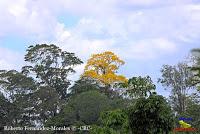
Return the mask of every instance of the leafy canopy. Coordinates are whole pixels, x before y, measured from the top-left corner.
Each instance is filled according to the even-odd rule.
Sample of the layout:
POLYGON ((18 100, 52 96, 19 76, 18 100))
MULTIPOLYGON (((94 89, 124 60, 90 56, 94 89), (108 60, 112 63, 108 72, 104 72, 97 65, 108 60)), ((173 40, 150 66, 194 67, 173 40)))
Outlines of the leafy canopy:
POLYGON ((192 82, 193 76, 192 72, 190 71, 189 66, 185 63, 180 63, 178 64, 173 66, 169 65, 163 65, 162 70, 161 68, 162 77, 157 81, 159 82, 165 87, 171 91, 170 100, 170 101, 172 104, 173 109, 180 114, 186 110, 187 108, 187 97, 191 92, 193 88, 192 82))
POLYGON ((135 104, 131 109, 130 107, 129 118, 130 125, 132 132, 132 133, 137 134, 169 134, 173 127, 174 118, 170 107, 165 100, 164 97, 157 95, 152 95, 148 98, 139 98, 135 104))
POLYGON ((34 105, 34 101, 32 99, 32 94, 36 91, 37 87, 34 80, 30 77, 28 77, 19 72, 15 70, 5 71, 7 70, 0 70, 0 87, 2 91, 6 94, 6 96, 2 95, 1 99, 3 99, 0 105, 0 109, 5 112, 4 113, 4 117, 1 119, 7 119, 7 123, 6 124, 22 126, 25 125, 30 125, 32 124, 32 120, 35 120, 35 116, 33 116, 34 111, 35 109, 34 105))
POLYGON ((70 88, 69 87, 70 95, 76 95, 80 93, 92 90, 100 90, 101 88, 99 84, 96 80, 86 78, 82 78, 80 79, 76 81, 75 81, 74 85, 70 88))
POLYGON ((102 124, 99 126, 94 126, 91 128, 93 128, 90 132, 90 134, 129 134, 130 132, 128 121, 128 116, 126 112, 120 109, 117 109, 115 110, 103 112, 101 113, 100 118, 99 118, 102 124))
POLYGON ((153 83, 153 81, 152 81, 150 76, 143 77, 139 76, 140 77, 133 77, 129 79, 127 83, 121 83, 116 86, 118 86, 122 88, 125 88, 126 89, 124 95, 129 96, 127 97, 133 98, 148 97, 148 95, 150 95, 154 92, 155 92, 156 87, 153 83))
POLYGON ((125 62, 122 60, 116 55, 112 52, 108 51, 98 54, 96 54, 92 55, 92 56, 87 62, 87 66, 86 64, 83 76, 98 80, 102 83, 106 85, 110 85, 116 82, 125 82, 127 81, 125 77, 121 75, 117 75, 116 73, 120 66, 124 64, 125 62))
POLYGON ((102 111, 106 111, 113 108, 111 107, 113 107, 111 102, 107 96, 99 92, 94 90, 95 91, 91 91, 83 92, 71 97, 67 104, 61 112, 61 113, 56 116, 48 121, 46 125, 50 125, 49 126, 53 125, 58 124, 61 126, 67 126, 72 125, 78 123, 82 123, 88 125, 95 124, 98 122, 98 118, 100 114, 102 111))
POLYGON ((82 61, 77 57, 76 57, 74 53, 70 53, 65 51, 63 51, 58 47, 53 44, 48 45, 46 44, 42 44, 40 45, 38 44, 34 46, 30 46, 27 50, 27 54, 25 56, 25 61, 26 61, 31 64, 29 65, 31 66, 24 66, 22 69, 24 74, 33 76, 34 74, 36 78, 38 83, 43 86, 48 86, 54 89, 58 92, 60 98, 62 99, 66 98, 67 93, 66 92, 66 91, 70 84, 70 80, 67 79, 68 75, 75 72, 76 71, 72 68, 76 65, 78 65, 82 63, 82 61))

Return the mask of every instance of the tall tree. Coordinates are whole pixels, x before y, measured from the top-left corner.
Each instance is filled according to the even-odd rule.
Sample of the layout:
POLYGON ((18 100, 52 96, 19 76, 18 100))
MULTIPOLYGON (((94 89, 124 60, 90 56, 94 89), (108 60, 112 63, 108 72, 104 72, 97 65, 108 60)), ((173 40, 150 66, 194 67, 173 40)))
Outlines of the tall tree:
POLYGON ((116 55, 112 52, 108 51, 98 54, 91 55, 93 56, 87 61, 87 65, 85 67, 84 74, 81 76, 86 77, 88 77, 92 79, 98 80, 99 81, 107 87, 107 89, 106 87, 107 93, 111 85, 117 82, 125 82, 128 80, 122 75, 118 75, 116 74, 119 67, 125 63, 123 60, 122 60, 116 55))
POLYGON ((56 46, 52 44, 51 45, 41 44, 42 45, 31 46, 29 47, 25 56, 25 60, 29 66, 24 66, 21 73, 15 70, 5 71, 7 70, 0 70, 0 87, 7 96, 3 98, 1 96, 2 102, 1 107, 5 108, 4 109, 1 115, 10 121, 6 122, 9 125, 15 126, 36 125, 36 120, 39 125, 43 125, 49 118, 53 117, 61 111, 62 107, 65 103, 67 96, 67 89, 70 84, 70 80, 68 80, 68 75, 74 73, 75 71, 73 68, 74 66, 82 63, 82 61, 73 54, 62 50, 56 46), (5 106, 4 103, 9 104, 7 109, 5 106))
POLYGON ((166 65, 165 64, 161 70, 162 76, 158 81, 159 82, 164 86, 170 89, 171 91, 170 99, 173 107, 176 112, 178 112, 178 114, 180 114, 186 111, 187 105, 187 97, 189 92, 187 92, 193 88, 192 83, 193 74, 191 72, 188 68, 188 65, 185 63, 179 63, 179 64, 175 66, 166 65))
POLYGON ((7 110, 10 111, 6 113, 5 116, 9 120, 7 123, 7 124, 15 126, 16 125, 20 126, 27 125, 33 125, 33 123, 35 116, 33 116, 35 111, 35 109, 33 103, 34 102, 31 98, 31 95, 37 90, 37 86, 34 81, 33 78, 29 77, 26 76, 19 72, 15 70, 5 71, 7 70, 1 70, 0 73, 0 87, 7 96, 6 95, 7 105, 7 110))
POLYGON ((70 80, 67 79, 69 74, 73 73, 76 71, 72 68, 76 65, 78 65, 82 63, 80 59, 76 57, 74 53, 70 53, 65 51, 62 51, 60 48, 53 44, 49 45, 45 44, 41 44, 41 45, 38 44, 34 46, 30 46, 27 50, 27 54, 25 56, 25 61, 26 61, 31 64, 29 65, 31 66, 24 66, 22 69, 24 74, 28 75, 35 75, 36 78, 38 83, 43 86, 48 86, 54 89, 58 92, 60 99, 66 99, 67 93, 67 88, 68 88, 70 84, 70 80))
POLYGON ((37 115, 39 115, 37 120, 41 123, 39 124, 44 124, 47 120, 49 118, 56 116, 61 110, 63 105, 64 105, 67 98, 67 90, 70 84, 70 80, 68 78, 69 75, 75 73, 75 71, 73 68, 77 65, 81 64, 83 62, 77 57, 76 57, 74 53, 70 53, 65 51, 62 51, 60 48, 53 44, 48 45, 46 44, 42 44, 40 45, 38 44, 34 46, 30 46, 27 50, 27 54, 25 56, 25 61, 30 65, 28 66, 24 66, 22 69, 22 73, 28 76, 30 76, 34 78, 38 86, 37 91, 32 95, 32 99, 35 100, 34 102, 36 110, 37 115))

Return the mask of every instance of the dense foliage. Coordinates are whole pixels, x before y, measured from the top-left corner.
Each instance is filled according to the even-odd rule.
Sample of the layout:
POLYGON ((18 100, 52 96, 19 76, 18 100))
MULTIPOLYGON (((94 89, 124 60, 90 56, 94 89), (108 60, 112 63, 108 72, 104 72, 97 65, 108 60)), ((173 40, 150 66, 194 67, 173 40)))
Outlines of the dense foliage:
POLYGON ((140 77, 133 77, 129 79, 127 83, 119 83, 118 86, 122 88, 125 88, 124 96, 125 95, 129 97, 135 99, 133 98, 147 97, 153 93, 154 92, 155 92, 156 87, 153 83, 153 82, 150 77, 150 76, 143 77, 139 76, 140 77))
POLYGON ((122 134, 126 133, 127 134, 131 133, 129 128, 128 119, 128 115, 125 111, 120 109, 115 109, 117 110, 103 112, 100 117, 101 125, 99 126, 93 126, 93 128, 90 133, 93 134, 122 134))
POLYGON ((129 116, 130 124, 131 129, 134 134, 167 134, 172 130, 174 125, 173 123, 174 117, 171 110, 170 106, 167 103, 165 99, 161 96, 156 95, 152 95, 148 98, 140 98, 136 103, 130 110, 129 116))
MULTIPOLYGON (((3 126, 24 127, 24 126, 41 127, 49 127, 53 126, 60 127, 66 127, 90 125, 93 128, 89 130, 78 130, 67 132, 59 130, 55 131, 37 131, 37 133, 76 133, 82 134, 84 133, 99 134, 166 134, 171 133, 174 127, 179 127, 178 120, 179 117, 190 117, 193 119, 190 123, 193 127, 200 128, 200 96, 198 91, 200 76, 198 71, 200 66, 199 57, 199 48, 192 51, 195 60, 192 66, 188 66, 186 63, 173 66, 165 64, 161 70, 162 77, 158 80, 166 89, 171 91, 170 97, 166 99, 156 93, 156 87, 150 76, 134 76, 129 79, 122 75, 116 74, 120 66, 126 63, 112 52, 107 51, 99 54, 95 54, 88 60, 83 73, 79 79, 74 82, 69 79, 69 75, 73 75, 75 71, 74 67, 83 63, 74 53, 68 52, 62 50, 54 44, 38 44, 28 48, 25 56, 26 66, 22 67, 21 71, 11 70, 0 70, 0 133, 21 133, 18 131, 3 131, 3 126)), ((23 133, 36 133, 34 131, 23 133)))
POLYGON ((110 85, 116 82, 125 82, 126 80, 126 78, 125 77, 121 75, 117 75, 116 72, 118 70, 120 66, 124 64, 125 62, 122 60, 116 55, 113 52, 107 51, 106 52, 98 54, 91 55, 93 56, 87 61, 87 65, 85 66, 85 70, 83 76, 88 77, 99 80, 101 82, 106 85, 110 85))

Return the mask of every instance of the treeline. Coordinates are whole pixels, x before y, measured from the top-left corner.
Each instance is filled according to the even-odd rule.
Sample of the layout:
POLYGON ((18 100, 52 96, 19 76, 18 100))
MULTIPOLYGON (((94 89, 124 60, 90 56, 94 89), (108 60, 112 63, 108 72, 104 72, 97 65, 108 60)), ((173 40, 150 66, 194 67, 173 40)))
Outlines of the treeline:
MULTIPOLYGON (((22 67, 21 71, 11 70, 0 70, 0 132, 5 133, 20 133, 24 134, 35 133, 39 134, 42 133, 52 133, 109 134, 168 134, 172 133, 174 128, 179 127, 178 118, 183 117, 192 119, 189 123, 195 128, 200 128, 200 90, 199 86, 200 82, 200 49, 195 49, 191 51, 192 55, 192 64, 185 63, 183 62, 173 66, 164 64, 161 70, 162 77, 158 79, 158 83, 161 83, 167 90, 172 91, 168 99, 156 93, 156 86, 152 81, 150 76, 144 76, 134 77, 127 79, 125 76, 117 74, 118 68, 126 63, 112 52, 107 51, 99 54, 92 55, 85 66, 84 72, 77 81, 74 82, 67 78, 75 73, 74 67, 83 63, 74 53, 64 51, 55 45, 39 44, 31 47, 30 45, 24 58, 27 65, 22 67), (55 126, 59 127, 82 126, 90 125, 92 129, 88 131, 79 130, 71 131, 4 131, 4 126, 22 127, 26 126, 33 127, 46 127, 55 126)), ((195 134, 200 132, 191 132, 195 134)))

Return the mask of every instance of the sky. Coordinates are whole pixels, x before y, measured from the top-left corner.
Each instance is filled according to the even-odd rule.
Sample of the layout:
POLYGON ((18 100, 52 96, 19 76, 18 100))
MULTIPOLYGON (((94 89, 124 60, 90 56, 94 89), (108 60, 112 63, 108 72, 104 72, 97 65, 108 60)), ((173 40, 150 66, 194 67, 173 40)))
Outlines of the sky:
POLYGON ((165 96, 169 95, 169 90, 165 90, 161 85, 157 83, 157 79, 161 76, 160 70, 163 64, 174 65, 185 60, 190 54, 190 50, 194 48, 200 47, 199 41, 200 37, 200 0, 97 0, 24 0, 0 0, 0 69, 13 69, 20 70, 21 67, 26 64, 23 59, 28 46, 43 43, 50 44, 54 44, 66 51, 73 52, 84 61, 84 64, 76 67, 77 74, 69 77, 74 80, 78 79, 83 70, 86 61, 90 58, 91 54, 98 53, 105 51, 112 51, 125 61, 125 65, 121 67, 118 73, 124 75, 128 78, 135 76, 151 76, 154 82, 157 86, 157 93, 165 96))

